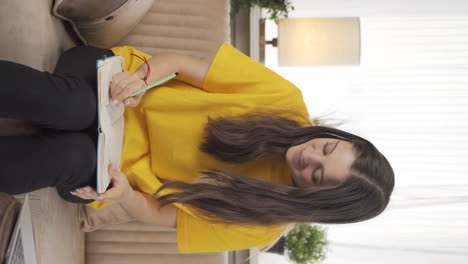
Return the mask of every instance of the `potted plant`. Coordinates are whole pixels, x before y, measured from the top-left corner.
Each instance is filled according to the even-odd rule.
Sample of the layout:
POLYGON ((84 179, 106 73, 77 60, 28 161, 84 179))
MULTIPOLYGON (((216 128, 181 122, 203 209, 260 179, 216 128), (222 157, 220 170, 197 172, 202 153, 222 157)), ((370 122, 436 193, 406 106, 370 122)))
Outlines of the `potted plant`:
POLYGON ((282 254, 286 252, 287 257, 294 262, 298 264, 316 264, 325 259, 326 255, 326 247, 328 243, 326 239, 326 230, 318 225, 303 224, 299 224, 290 231, 286 236, 281 238, 273 247, 268 250, 268 252, 273 253, 282 254))
POLYGON ((287 18, 289 12, 294 10, 294 8, 289 0, 231 0, 231 17, 233 18, 241 9, 245 10, 249 13, 251 7, 257 6, 266 10, 268 16, 267 18, 276 22, 281 18, 287 18))

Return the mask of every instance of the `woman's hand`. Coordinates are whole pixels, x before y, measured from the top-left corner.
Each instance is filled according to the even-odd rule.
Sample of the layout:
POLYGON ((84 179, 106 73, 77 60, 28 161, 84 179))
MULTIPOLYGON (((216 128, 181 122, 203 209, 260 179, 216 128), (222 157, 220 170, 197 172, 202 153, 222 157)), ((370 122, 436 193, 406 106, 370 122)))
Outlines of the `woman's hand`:
POLYGON ((118 170, 114 168, 109 164, 108 167, 109 174, 112 178, 111 179, 113 186, 112 188, 103 193, 98 196, 96 191, 92 187, 88 186, 81 188, 79 188, 74 191, 70 193, 83 199, 92 199, 96 200, 100 202, 106 203, 115 201, 116 202, 121 202, 125 200, 129 196, 133 190, 128 181, 127 177, 123 173, 118 170))
POLYGON ((139 104, 142 98, 146 91, 132 97, 129 95, 146 86, 145 82, 135 73, 125 72, 119 72, 113 76, 110 86, 110 97, 114 105, 122 103, 126 105, 126 106, 135 107, 139 104))

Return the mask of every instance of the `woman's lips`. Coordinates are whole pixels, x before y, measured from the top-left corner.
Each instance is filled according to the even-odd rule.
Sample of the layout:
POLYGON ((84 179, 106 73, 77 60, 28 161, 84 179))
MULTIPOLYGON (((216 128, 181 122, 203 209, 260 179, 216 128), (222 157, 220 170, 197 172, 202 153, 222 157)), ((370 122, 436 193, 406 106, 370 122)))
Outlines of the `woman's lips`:
POLYGON ((303 148, 302 150, 298 150, 295 156, 296 168, 297 166, 298 170, 302 169, 301 159, 302 155, 302 153, 304 150, 303 148))

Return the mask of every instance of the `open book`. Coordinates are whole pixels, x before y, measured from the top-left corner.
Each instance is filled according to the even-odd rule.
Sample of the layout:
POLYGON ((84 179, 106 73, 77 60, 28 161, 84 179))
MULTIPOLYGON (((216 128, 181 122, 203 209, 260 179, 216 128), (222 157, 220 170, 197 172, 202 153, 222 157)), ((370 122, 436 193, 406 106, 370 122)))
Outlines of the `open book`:
POLYGON ((110 83, 114 74, 122 72, 125 61, 123 57, 118 56, 105 57, 97 61, 98 91, 97 89, 98 126, 97 161, 97 192, 101 193, 105 192, 111 181, 111 177, 108 172, 108 164, 113 162, 117 168, 120 168, 124 131, 124 115, 125 107, 121 104, 113 107, 110 98, 110 83))

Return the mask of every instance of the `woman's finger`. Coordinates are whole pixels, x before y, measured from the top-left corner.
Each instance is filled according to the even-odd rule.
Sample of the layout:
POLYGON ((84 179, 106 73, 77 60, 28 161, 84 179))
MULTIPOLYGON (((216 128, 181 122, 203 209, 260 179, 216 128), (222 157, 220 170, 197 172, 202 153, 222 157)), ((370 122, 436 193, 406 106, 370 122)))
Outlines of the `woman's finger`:
POLYGON ((117 178, 113 175, 111 175, 111 182, 113 187, 118 187, 120 183, 118 179, 115 179, 117 178))
POLYGON ((115 164, 111 163, 109 163, 108 166, 108 171, 110 175, 111 173, 112 177, 115 172, 117 170, 114 168, 115 164))
POLYGON ((132 81, 130 80, 122 80, 117 84, 117 88, 115 93, 112 98, 113 102, 117 101, 119 103, 121 102, 128 97, 131 93, 130 91, 134 85, 132 81))
POLYGON ((71 194, 82 199, 88 199, 88 198, 84 196, 84 195, 77 192, 71 191, 70 192, 71 194))
POLYGON ((114 188, 111 188, 105 191, 104 193, 100 194, 101 198, 103 198, 111 200, 115 198, 117 192, 118 192, 116 187, 112 187, 114 188))
POLYGON ((133 101, 142 96, 142 94, 134 95, 136 96, 131 96, 131 94, 141 88, 137 83, 133 83, 128 85, 121 94, 121 98, 120 96, 117 100, 122 101, 120 102, 125 103, 126 100, 133 101))
POLYGON ((110 96, 111 98, 115 98, 117 94, 118 94, 121 87, 121 81, 127 78, 127 72, 120 72, 113 75, 110 85, 110 96))
POLYGON ((134 102, 134 100, 132 100, 132 97, 130 97, 126 99, 122 102, 125 106, 133 106, 134 102))
POLYGON ((143 92, 135 96, 127 98, 127 99, 123 102, 125 106, 134 107, 138 106, 139 102, 140 102, 142 97, 145 93, 146 92, 143 92))
POLYGON ((115 100, 119 98, 126 87, 133 82, 131 73, 125 72, 120 72, 122 73, 117 73, 113 79, 112 80, 110 89, 111 91, 111 98, 115 100))
POLYGON ((120 183, 125 175, 122 173, 117 169, 112 167, 112 165, 109 165, 109 173, 111 177, 111 181, 115 184, 120 184, 120 183))
POLYGON ((120 85, 118 86, 117 87, 115 93, 110 99, 110 100, 113 105, 117 105, 117 104, 121 103, 121 99, 120 98, 119 100, 120 96, 125 88, 120 85))
POLYGON ((83 188, 85 192, 89 194, 94 200, 98 195, 95 189, 90 186, 87 186, 83 188))
POLYGON ((119 101, 117 102, 121 102, 125 99, 130 96, 130 94, 134 92, 140 88, 144 86, 144 82, 138 78, 136 74, 128 73, 127 72, 125 78, 123 78, 117 81, 116 86, 117 88, 115 93, 113 93, 113 99, 119 101))
POLYGON ((83 199, 96 199, 97 194, 96 193, 90 186, 85 186, 87 187, 79 188, 75 189, 75 190, 70 192, 70 193, 83 199))
POLYGON ((126 78, 126 76, 130 73, 128 72, 119 72, 115 74, 112 77, 112 82, 117 82, 126 78))
POLYGON ((109 163, 108 168, 110 173, 118 175, 123 174, 121 173, 119 168, 115 166, 115 163, 109 163))
POLYGON ((134 106, 138 105, 141 96, 144 92, 141 94, 139 94, 140 97, 131 99, 129 95, 136 91, 145 85, 144 81, 139 78, 135 73, 124 72, 116 74, 113 78, 111 83, 110 96, 112 103, 115 104, 124 103, 122 104, 128 103, 127 106, 134 106))

